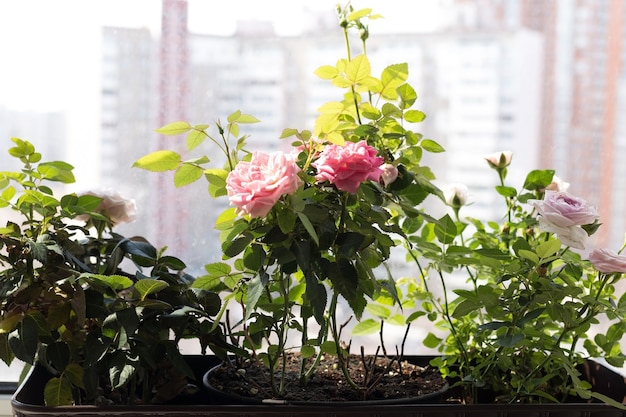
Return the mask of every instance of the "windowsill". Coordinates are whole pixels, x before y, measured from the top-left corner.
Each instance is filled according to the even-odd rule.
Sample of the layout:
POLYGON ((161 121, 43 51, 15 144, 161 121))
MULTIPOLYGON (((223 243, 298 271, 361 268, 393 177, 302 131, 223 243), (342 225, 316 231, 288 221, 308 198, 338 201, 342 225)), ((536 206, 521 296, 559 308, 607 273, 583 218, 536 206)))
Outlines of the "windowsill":
POLYGON ((0 417, 10 417, 12 416, 11 399, 12 396, 8 394, 0 394, 0 417))

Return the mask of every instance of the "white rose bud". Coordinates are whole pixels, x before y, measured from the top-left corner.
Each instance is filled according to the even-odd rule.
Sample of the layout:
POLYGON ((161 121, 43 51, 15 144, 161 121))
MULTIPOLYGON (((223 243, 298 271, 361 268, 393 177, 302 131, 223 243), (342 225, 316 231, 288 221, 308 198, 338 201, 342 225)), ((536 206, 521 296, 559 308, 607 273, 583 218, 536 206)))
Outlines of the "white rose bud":
POLYGON ((485 159, 492 168, 497 169, 507 168, 510 164, 512 159, 512 152, 507 150, 507 151, 496 152, 486 156, 485 159))
POLYGON ((570 183, 564 182, 562 179, 555 175, 550 185, 547 186, 545 190, 552 191, 560 192, 564 192, 568 190, 570 183))
POLYGON ((456 183, 452 183, 446 185, 443 190, 445 202, 449 206, 457 209, 467 204, 469 195, 468 188, 465 184, 456 183))
POLYGON ((398 170, 396 166, 392 164, 386 163, 380 166, 381 171, 382 169, 381 179, 384 185, 387 186, 394 182, 398 175, 398 170))
MULTIPOLYGON (((87 191, 80 194, 81 195, 89 195, 101 198, 102 200, 98 207, 94 211, 99 213, 109 218, 112 224, 115 225, 122 223, 129 223, 134 221, 136 217, 136 208, 135 201, 131 199, 127 199, 117 192, 109 189, 102 191, 87 191)), ((77 216, 77 219, 84 219, 84 216, 77 216)))

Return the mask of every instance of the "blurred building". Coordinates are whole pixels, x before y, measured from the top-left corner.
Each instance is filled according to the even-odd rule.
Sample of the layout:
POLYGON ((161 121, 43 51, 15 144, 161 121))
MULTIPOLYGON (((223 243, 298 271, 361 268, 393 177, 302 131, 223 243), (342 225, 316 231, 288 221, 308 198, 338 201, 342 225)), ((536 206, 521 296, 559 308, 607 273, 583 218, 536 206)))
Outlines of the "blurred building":
MULTIPOLYGON (((277 37, 269 26, 261 23, 247 23, 232 37, 188 34, 186 56, 178 59, 189 63, 188 73, 174 68, 174 77, 162 71, 160 81, 154 82, 157 54, 153 53, 158 40, 151 40, 141 30, 105 29, 107 82, 102 94, 109 105, 103 118, 106 135, 107 160, 115 159, 117 164, 108 166, 107 178, 113 184, 122 182, 133 191, 140 210, 147 214, 139 227, 147 231, 150 238, 168 246, 198 267, 221 256, 217 236, 212 228, 216 217, 227 205, 226 200, 216 201, 210 198, 202 181, 180 190, 167 190, 172 177, 163 182, 153 180, 160 175, 136 171, 129 177, 129 168, 138 157, 152 150, 159 142, 171 148, 177 138, 159 138, 151 130, 167 122, 185 119, 193 124, 209 124, 213 138, 221 140, 214 126, 218 118, 224 125, 228 115, 237 110, 257 117, 262 123, 241 126, 241 133, 248 135, 248 149, 274 150, 288 145, 288 141, 278 139, 285 128, 313 129, 319 105, 342 98, 342 91, 313 74, 320 65, 332 65, 345 56, 342 33, 338 27, 330 28, 315 36, 277 37), (164 83, 170 91, 186 91, 186 97, 179 97, 181 109, 166 103, 171 114, 167 117, 155 106, 164 83), (176 208, 167 220, 159 217, 165 204, 176 208), (132 54, 133 45, 140 48, 141 54, 132 54), (123 94, 128 100, 119 99, 123 94)), ((417 107, 427 114, 426 121, 412 128, 446 147, 446 154, 428 156, 440 182, 464 182, 471 188, 474 202, 465 214, 496 219, 502 212, 489 188, 498 180, 483 159, 486 154, 504 149, 513 149, 517 157, 534 166, 538 147, 542 45, 540 37, 533 31, 495 28, 450 33, 375 35, 369 40, 368 51, 374 74, 379 75, 385 65, 402 62, 409 63, 409 80, 419 95, 417 107)), ((208 155, 219 166, 225 161, 208 139, 202 147, 188 156, 208 155)), ((359 40, 355 40, 353 54, 358 53, 359 40)))

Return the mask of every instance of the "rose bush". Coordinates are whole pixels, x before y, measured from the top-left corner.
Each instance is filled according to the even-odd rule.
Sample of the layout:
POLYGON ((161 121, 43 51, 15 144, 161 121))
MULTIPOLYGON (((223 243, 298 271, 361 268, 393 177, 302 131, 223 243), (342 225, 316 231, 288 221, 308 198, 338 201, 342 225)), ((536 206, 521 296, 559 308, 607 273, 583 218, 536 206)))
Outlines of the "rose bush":
MULTIPOLYGON (((209 181, 209 191, 213 197, 228 196, 231 207, 219 216, 216 224, 222 244, 222 260, 206 265, 207 274, 194 281, 194 287, 224 293, 224 318, 227 334, 238 343, 237 366, 243 366, 246 360, 258 361, 268 367, 272 394, 280 398, 285 393, 286 357, 296 351, 301 361, 299 383, 304 386, 314 377, 322 355, 335 355, 345 378, 345 383, 364 395, 370 393, 372 381, 357 384, 348 371, 348 358, 351 353, 345 342, 348 324, 337 314, 342 298, 355 320, 360 320, 371 300, 384 292, 399 304, 393 276, 379 272, 387 270, 392 251, 404 234, 403 226, 414 228, 409 219, 419 220, 419 206, 429 195, 442 196, 441 191, 432 184, 435 175, 420 162, 424 152, 438 153, 444 150, 437 143, 412 130, 413 124, 421 122, 426 115, 413 107, 418 96, 407 82, 408 68, 406 64, 395 64, 385 68, 378 77, 373 74, 366 54, 350 57, 350 48, 347 44, 348 58, 320 68, 315 73, 343 89, 342 101, 324 106, 313 130, 284 129, 281 139, 291 139, 293 157, 278 153, 271 156, 246 150, 245 135, 238 138, 241 125, 258 122, 254 117, 237 111, 227 116, 227 125, 190 124, 186 122, 174 122, 160 128, 158 132, 171 135, 186 134, 189 152, 201 146, 206 139, 225 152, 226 162, 223 167, 206 165, 210 159, 205 156, 186 160, 176 151, 160 150, 139 159, 134 166, 155 171, 173 170, 175 185, 183 186, 203 177, 209 181), (233 302, 241 307, 240 320, 231 320, 229 316, 233 302)), ((372 16, 369 9, 355 12, 348 8, 340 11, 346 38, 349 30, 363 28, 362 21, 372 16)))
POLYGON ((579 369, 586 358, 600 356, 616 366, 622 366, 625 358, 620 346, 626 327, 621 318, 626 311, 626 297, 616 297, 616 284, 626 270, 626 257, 607 249, 594 249, 587 260, 573 248, 588 252, 588 239, 599 227, 598 211, 583 199, 562 191, 552 191, 548 188, 557 181, 552 170, 533 170, 528 175, 520 189, 507 185, 507 171, 512 155, 503 152, 487 158, 488 166, 497 172, 499 181, 494 190, 505 199, 507 211, 500 222, 462 217, 464 186, 452 185, 444 190, 445 200, 454 215, 429 220, 418 236, 410 236, 409 258, 417 263, 423 281, 411 283, 405 305, 410 301, 422 307, 444 332, 444 337, 431 333, 424 339, 427 346, 439 349, 443 356, 432 362, 450 377, 457 378, 468 403, 477 402, 483 389, 496 396, 495 401, 508 403, 546 401, 566 401, 573 395, 586 399, 593 397, 623 408, 615 401, 591 390, 591 385, 581 379, 579 369), (593 335, 593 326, 604 316, 608 330, 593 335), (441 284, 443 296, 431 291, 432 279, 441 284))
MULTIPOLYGON (((313 130, 284 129, 281 139, 290 138, 296 167, 285 162, 272 164, 245 150, 245 135, 240 137, 240 125, 259 121, 239 111, 229 114, 226 126, 173 122, 156 130, 165 135, 186 135, 189 152, 208 140, 224 151, 227 160, 223 167, 207 166, 208 156, 186 159, 176 151, 157 151, 138 160, 134 166, 155 171, 176 171, 175 184, 183 187, 204 176, 214 197, 228 195, 232 206, 219 215, 216 226, 220 233, 223 260, 206 265, 206 275, 195 280, 194 287, 222 292, 225 303, 220 315, 230 340, 237 345, 235 367, 254 360, 267 366, 273 396, 281 398, 285 391, 287 354, 296 351, 300 356, 299 383, 304 386, 310 381, 322 356, 334 354, 349 386, 367 395, 373 383, 357 384, 346 370, 351 347, 350 323, 354 336, 378 333, 381 353, 401 360, 410 327, 425 319, 435 322, 442 333, 430 333, 422 340, 427 347, 439 349, 442 355, 431 363, 464 388, 465 402, 478 402, 477 392, 486 387, 502 402, 566 401, 569 395, 611 401, 590 390, 590 383, 581 380, 578 368, 586 357, 602 355, 614 365, 624 361, 618 344, 626 329, 620 319, 612 322, 606 335, 594 338, 589 331, 602 315, 615 320, 626 313, 626 300, 616 299, 614 284, 622 275, 601 273, 572 249, 585 247, 587 237, 599 227, 597 211, 582 200, 563 192, 566 186, 551 170, 531 170, 520 189, 507 185, 507 174, 514 155, 509 150, 485 156, 486 163, 499 174, 495 191, 504 199, 507 213, 496 221, 461 217, 470 191, 458 183, 442 191, 432 183, 436 176, 422 161, 423 152, 442 153, 442 146, 412 129, 412 124, 424 121, 425 113, 413 108, 418 96, 408 82, 407 64, 389 65, 378 77, 372 74, 367 54, 352 56, 348 31, 356 28, 364 44, 369 32, 363 22, 372 11, 338 10, 348 57, 318 68, 315 74, 343 89, 342 100, 322 105, 313 130), (395 277, 390 258, 402 246, 414 267, 407 277, 395 277), (388 322, 406 326, 404 339, 396 349, 386 349, 383 331, 388 322), (454 215, 435 216, 421 205, 429 196, 450 205, 454 215), (338 315, 340 299, 345 300, 350 316, 345 322, 338 315), (231 320, 229 307, 234 303, 242 308, 236 320, 231 320), (430 290, 434 279, 442 291, 430 290)), ((601 270, 616 269, 617 259, 600 252, 594 255, 601 270)))

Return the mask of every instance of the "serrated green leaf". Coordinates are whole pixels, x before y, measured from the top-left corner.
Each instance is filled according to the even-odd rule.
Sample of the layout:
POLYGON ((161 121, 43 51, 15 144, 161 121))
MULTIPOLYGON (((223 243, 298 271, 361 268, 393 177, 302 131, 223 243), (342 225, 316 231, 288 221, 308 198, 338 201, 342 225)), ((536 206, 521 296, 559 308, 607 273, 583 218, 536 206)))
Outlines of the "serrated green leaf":
POLYGON ((414 123, 419 123, 423 121, 426 117, 425 113, 421 111, 417 110, 409 110, 404 113, 404 118, 407 122, 414 123))
POLYGON ((171 136, 180 134, 185 133, 193 128, 189 123, 182 121, 173 122, 154 130, 158 133, 171 136))
POLYGON ((165 150, 158 150, 142 157, 135 162, 132 166, 154 172, 163 172, 177 169, 181 163, 181 158, 179 154, 173 151, 165 150))
POLYGON ((322 66, 315 70, 314 74, 318 76, 319 78, 329 80, 335 78, 339 73, 339 72, 336 67, 335 67, 328 65, 324 65, 326 66, 322 66))
POLYGON ((135 288, 139 294, 141 300, 143 300, 149 295, 158 292, 170 286, 166 282, 161 280, 145 278, 140 280, 135 283, 135 288))
POLYGON ((54 407, 72 405, 73 401, 71 384, 67 378, 52 377, 45 385, 44 390, 44 401, 46 406, 50 407, 54 407))
POLYGON ((112 275, 90 274, 86 273, 81 275, 81 278, 87 279, 89 281, 94 284, 98 284, 109 288, 115 291, 120 291, 124 289, 129 288, 133 285, 133 281, 129 278, 125 276, 119 275, 112 275))
POLYGON ((380 331, 381 322, 370 318, 365 320, 361 321, 354 326, 352 330, 352 336, 363 336, 375 333, 380 331))
POLYGON ((192 129, 188 134, 186 138, 187 149, 191 151, 203 143, 207 137, 207 135, 203 130, 192 129))
POLYGON ((426 347, 431 348, 436 348, 441 343, 442 339, 436 336, 431 332, 429 332, 425 339, 424 337, 423 343, 426 347))
POLYGON ((176 171, 174 175, 174 183, 177 188, 185 186, 190 184, 196 181, 202 177, 205 171, 202 167, 192 164, 186 163, 182 163, 176 171))
POLYGON ((366 55, 363 54, 356 57, 351 61, 348 64, 346 68, 346 76, 349 81, 354 85, 362 84, 367 81, 371 74, 371 67, 368 59, 366 55))

